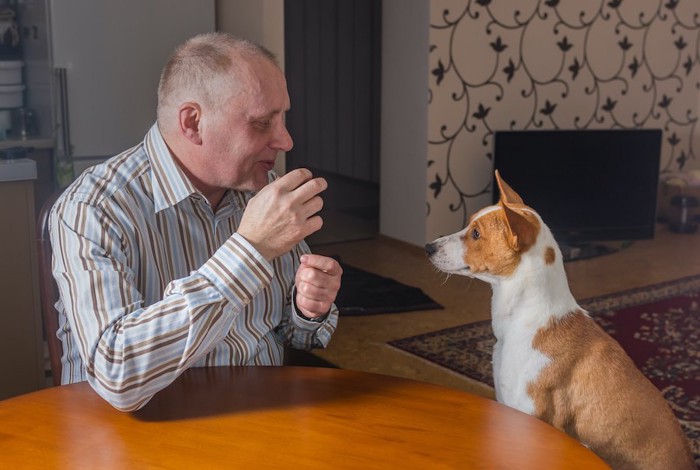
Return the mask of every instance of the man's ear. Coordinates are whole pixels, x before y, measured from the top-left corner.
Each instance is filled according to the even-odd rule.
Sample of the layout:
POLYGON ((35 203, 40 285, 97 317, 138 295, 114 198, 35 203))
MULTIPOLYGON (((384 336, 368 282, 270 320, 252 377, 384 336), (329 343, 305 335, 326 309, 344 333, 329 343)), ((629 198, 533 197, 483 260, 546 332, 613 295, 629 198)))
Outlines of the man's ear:
POLYGON ((178 113, 180 131, 185 138, 196 145, 202 145, 201 128, 200 129, 202 112, 200 105, 194 102, 188 102, 182 104, 179 109, 179 115, 178 113))

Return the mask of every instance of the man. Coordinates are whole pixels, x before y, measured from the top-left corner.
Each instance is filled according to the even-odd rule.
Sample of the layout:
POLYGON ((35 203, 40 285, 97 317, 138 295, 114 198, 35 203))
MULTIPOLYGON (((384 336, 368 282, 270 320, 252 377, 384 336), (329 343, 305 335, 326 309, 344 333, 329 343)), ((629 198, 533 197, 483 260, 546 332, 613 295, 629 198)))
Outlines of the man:
POLYGON ((283 117, 290 105, 285 80, 271 53, 259 46, 218 32, 194 37, 176 49, 163 70, 158 90, 157 124, 152 127, 141 144, 83 173, 62 195, 51 212, 50 227, 54 255, 53 272, 60 291, 58 335, 63 343, 62 384, 87 380, 98 394, 120 410, 136 410, 190 367, 228 365, 281 365, 285 344, 301 349, 326 346, 337 324, 338 311, 333 303, 340 286, 342 268, 331 258, 310 254, 303 238, 321 228, 321 193, 328 184, 305 169, 297 169, 277 179, 271 172, 277 153, 293 148, 283 117))

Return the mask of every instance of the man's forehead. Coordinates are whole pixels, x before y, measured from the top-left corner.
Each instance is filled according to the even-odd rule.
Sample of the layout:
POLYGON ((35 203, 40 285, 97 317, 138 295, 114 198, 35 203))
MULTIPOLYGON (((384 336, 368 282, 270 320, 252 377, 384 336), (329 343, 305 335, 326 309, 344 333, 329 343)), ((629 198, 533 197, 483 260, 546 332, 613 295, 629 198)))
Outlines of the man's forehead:
POLYGON ((290 100, 287 92, 286 87, 272 84, 264 84, 249 97, 248 106, 248 115, 259 119, 266 118, 271 118, 277 115, 286 113, 290 108, 290 100))

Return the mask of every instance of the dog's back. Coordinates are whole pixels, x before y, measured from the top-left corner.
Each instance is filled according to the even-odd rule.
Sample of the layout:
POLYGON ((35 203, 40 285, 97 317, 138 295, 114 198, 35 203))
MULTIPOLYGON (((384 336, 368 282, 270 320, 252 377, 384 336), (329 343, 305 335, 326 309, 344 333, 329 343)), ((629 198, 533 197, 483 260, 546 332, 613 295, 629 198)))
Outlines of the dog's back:
POLYGON ((651 382, 643 376, 617 342, 605 333, 578 305, 570 292, 560 251, 552 234, 536 212, 524 205, 522 199, 497 175, 501 192, 500 204, 485 209, 474 215, 464 231, 437 240, 425 247, 434 265, 443 271, 478 278, 490 283, 493 287, 492 312, 493 330, 497 340, 493 355, 494 379, 497 400, 522 411, 536 416, 573 436, 594 451, 616 469, 695 469, 688 442, 668 404, 651 382))

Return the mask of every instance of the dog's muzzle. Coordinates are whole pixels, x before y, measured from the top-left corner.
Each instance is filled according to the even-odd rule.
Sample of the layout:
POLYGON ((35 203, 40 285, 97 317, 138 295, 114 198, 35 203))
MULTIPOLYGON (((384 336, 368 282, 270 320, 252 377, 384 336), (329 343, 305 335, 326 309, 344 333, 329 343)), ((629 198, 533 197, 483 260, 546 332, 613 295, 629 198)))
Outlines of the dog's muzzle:
POLYGON ((464 264, 464 247, 462 234, 455 234, 439 238, 423 246, 430 262, 439 270, 449 274, 470 275, 469 267, 464 264))

